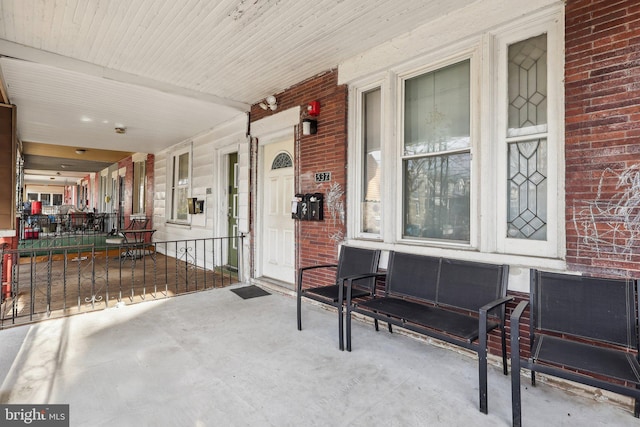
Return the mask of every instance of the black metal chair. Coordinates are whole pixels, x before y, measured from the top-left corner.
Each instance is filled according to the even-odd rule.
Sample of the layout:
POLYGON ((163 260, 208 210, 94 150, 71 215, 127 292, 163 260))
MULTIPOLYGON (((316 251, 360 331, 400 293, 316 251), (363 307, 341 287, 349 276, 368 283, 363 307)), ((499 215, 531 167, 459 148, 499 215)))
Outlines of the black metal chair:
MULTIPOLYGON (((377 272, 378 266, 381 251, 347 246, 342 246, 337 264, 318 265, 299 268, 297 287, 297 318, 298 330, 302 330, 301 313, 301 298, 305 297, 337 308, 338 312, 339 344, 340 350, 344 350, 343 306, 346 296, 345 279, 350 276, 377 272), (303 279, 307 272, 318 269, 336 269, 336 274, 333 283, 329 285, 303 287, 303 279)), ((375 284, 375 278, 369 277, 353 283, 352 298, 356 298, 371 295, 375 284)))
POLYGON ((531 370, 531 382, 535 387, 536 372, 561 378, 635 398, 634 416, 640 416, 640 364, 638 358, 639 343, 638 328, 638 293, 636 280, 597 278, 532 270, 530 300, 521 302, 512 313, 511 320, 512 404, 514 426, 521 426, 521 406, 520 373, 521 366, 531 370), (520 320, 527 305, 530 305, 530 330, 529 334, 530 356, 524 359, 520 353, 520 320))

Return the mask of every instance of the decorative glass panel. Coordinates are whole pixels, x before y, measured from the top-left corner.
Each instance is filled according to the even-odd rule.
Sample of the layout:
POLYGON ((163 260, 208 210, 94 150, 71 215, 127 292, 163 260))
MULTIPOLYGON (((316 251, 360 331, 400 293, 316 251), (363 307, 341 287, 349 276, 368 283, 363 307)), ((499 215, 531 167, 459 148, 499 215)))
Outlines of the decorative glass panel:
POLYGON ((536 240, 545 240, 547 232, 547 143, 546 139, 541 139, 512 143, 508 145, 509 168, 508 175, 509 206, 508 213, 508 237, 536 240))
POLYGON ((547 112, 547 36, 545 34, 513 44, 509 46, 508 61, 508 120, 509 136, 515 136, 522 134, 523 128, 527 134, 542 132, 546 132, 547 112))
POLYGON ((404 236, 409 237, 468 241, 470 237, 470 153, 426 157, 408 160, 404 162, 404 236))
POLYGON ((290 155, 286 153, 279 153, 274 159, 272 163, 271 169, 274 170, 278 169, 285 168, 293 167, 293 164, 292 159, 290 155))
POLYGON ((508 138, 508 197, 507 238, 542 240, 547 239, 547 127, 547 35, 543 34, 511 45, 508 52, 508 138))
POLYGON ((367 233, 380 233, 381 206, 380 184, 381 174, 381 90, 378 88, 363 94, 362 104, 363 108, 363 120, 362 181, 362 214, 361 231, 367 233))

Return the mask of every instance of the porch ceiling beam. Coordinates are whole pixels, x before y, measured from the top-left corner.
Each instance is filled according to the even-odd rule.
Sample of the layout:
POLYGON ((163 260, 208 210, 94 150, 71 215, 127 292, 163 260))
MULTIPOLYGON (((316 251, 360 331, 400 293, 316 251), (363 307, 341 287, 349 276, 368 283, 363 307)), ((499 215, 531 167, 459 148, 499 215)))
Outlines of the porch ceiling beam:
POLYGON ((224 106, 241 111, 249 111, 251 105, 241 102, 227 99, 214 95, 196 91, 137 75, 116 70, 65 56, 15 43, 4 39, 0 39, 0 55, 50 66, 115 81, 144 87, 160 91, 165 93, 187 97, 202 101, 224 106))

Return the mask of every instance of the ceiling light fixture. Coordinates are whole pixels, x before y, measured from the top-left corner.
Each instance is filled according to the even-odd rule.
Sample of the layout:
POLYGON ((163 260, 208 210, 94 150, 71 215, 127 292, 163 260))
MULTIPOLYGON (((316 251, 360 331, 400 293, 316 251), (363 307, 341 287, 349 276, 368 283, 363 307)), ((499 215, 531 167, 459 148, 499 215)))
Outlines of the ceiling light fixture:
POLYGON ((81 155, 85 153, 87 151, 84 149, 77 149, 76 148, 75 153, 81 155))
POLYGON ((275 111, 277 108, 277 101, 275 97, 276 96, 271 95, 264 99, 266 100, 258 105, 264 110, 270 109, 271 111, 275 111))

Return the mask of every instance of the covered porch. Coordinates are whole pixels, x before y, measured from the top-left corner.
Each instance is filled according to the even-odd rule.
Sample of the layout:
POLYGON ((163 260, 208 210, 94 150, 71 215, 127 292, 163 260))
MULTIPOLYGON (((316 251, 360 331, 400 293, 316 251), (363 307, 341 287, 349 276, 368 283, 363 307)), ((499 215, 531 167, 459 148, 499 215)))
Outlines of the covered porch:
MULTIPOLYGON (((510 381, 496 365, 489 368, 489 415, 481 414, 477 408, 477 364, 471 357, 402 334, 374 331, 372 326, 359 321, 354 324, 354 347, 352 353, 338 351, 334 313, 309 304, 304 311, 304 329, 299 333, 295 326, 295 298, 268 288, 271 295, 242 299, 232 291, 242 284, 169 299, 131 305, 4 330, 0 367, 3 376, 0 391, 3 403, 69 403, 71 426, 222 425, 280 426, 373 425, 409 426, 456 425, 494 426, 511 425, 510 381)), ((523 423, 527 425, 631 425, 635 420, 629 409, 562 391, 542 382, 536 387, 523 389, 523 423)))

